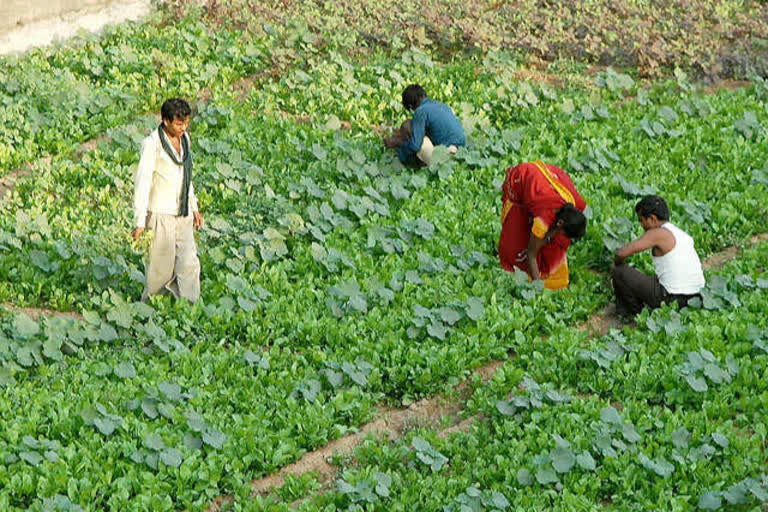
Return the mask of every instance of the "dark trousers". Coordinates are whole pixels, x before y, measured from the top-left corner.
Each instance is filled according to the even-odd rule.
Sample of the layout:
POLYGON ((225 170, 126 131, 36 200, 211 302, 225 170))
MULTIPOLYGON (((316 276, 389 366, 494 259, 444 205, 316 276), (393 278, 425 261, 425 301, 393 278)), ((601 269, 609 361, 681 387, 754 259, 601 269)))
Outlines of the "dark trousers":
POLYGON ((667 304, 673 301, 677 302, 681 308, 686 306, 693 297, 701 297, 700 294, 689 295, 669 294, 659 281, 657 276, 648 275, 628 265, 615 266, 612 272, 612 280, 616 298, 616 313, 621 316, 632 316, 637 314, 645 307, 652 309, 658 308, 663 304, 667 304))

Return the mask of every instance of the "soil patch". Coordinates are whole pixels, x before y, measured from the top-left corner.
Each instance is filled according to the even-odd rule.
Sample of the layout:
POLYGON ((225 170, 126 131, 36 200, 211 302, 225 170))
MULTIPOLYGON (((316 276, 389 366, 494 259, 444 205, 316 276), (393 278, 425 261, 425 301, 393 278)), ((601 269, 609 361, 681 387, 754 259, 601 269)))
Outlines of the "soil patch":
POLYGON ((25 314, 34 320, 37 320, 42 317, 49 317, 54 316, 71 318, 77 320, 83 320, 83 316, 81 314, 74 312, 64 312, 46 308, 38 308, 20 307, 7 303, 2 304, 2 308, 16 312, 20 312, 25 314))
POLYGON ((529 69, 521 69, 512 73, 512 76, 517 80, 538 83, 544 83, 553 87, 562 88, 564 84, 564 80, 556 75, 537 70, 529 69))
POLYGON ((710 85, 700 88, 701 92, 708 95, 714 94, 721 90, 735 90, 741 88, 752 86, 752 82, 744 80, 735 80, 727 79, 725 80, 720 80, 710 85))

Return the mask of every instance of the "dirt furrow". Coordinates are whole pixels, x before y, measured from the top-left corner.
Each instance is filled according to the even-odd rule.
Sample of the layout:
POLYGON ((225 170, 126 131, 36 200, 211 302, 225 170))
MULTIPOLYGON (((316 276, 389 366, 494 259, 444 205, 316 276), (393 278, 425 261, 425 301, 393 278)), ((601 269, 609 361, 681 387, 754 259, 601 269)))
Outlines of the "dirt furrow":
POLYGON ((34 320, 38 320, 41 317, 49 317, 54 316, 71 318, 77 320, 82 320, 84 319, 82 315, 78 313, 69 311, 60 311, 44 308, 39 308, 21 307, 8 303, 0 304, 0 308, 16 312, 24 313, 25 314, 34 320))

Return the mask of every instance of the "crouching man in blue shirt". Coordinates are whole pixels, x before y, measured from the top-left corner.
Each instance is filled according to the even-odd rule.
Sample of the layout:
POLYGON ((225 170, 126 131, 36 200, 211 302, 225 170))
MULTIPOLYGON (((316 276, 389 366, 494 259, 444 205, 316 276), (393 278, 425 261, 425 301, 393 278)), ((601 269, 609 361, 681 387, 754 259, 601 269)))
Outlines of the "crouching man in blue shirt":
POLYGON ((398 130, 394 132, 392 136, 384 140, 385 146, 390 149, 397 149, 399 159, 405 166, 422 166, 430 164, 435 146, 442 145, 447 146, 450 152, 455 153, 458 146, 464 146, 466 142, 464 131, 460 122, 451 108, 440 102, 428 98, 422 86, 415 84, 411 84, 402 92, 402 103, 406 109, 413 112, 413 118, 404 122, 398 130))

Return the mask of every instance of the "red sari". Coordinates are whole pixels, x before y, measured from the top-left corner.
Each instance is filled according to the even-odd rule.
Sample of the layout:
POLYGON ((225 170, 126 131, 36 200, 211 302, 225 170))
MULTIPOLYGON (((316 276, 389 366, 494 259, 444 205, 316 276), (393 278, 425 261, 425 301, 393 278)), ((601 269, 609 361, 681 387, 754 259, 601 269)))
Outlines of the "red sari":
MULTIPOLYGON (((532 163, 522 163, 507 169, 502 189, 502 210, 501 219, 502 227, 498 250, 501 266, 508 271, 514 271, 516 267, 530 274, 527 262, 527 250, 531 233, 540 238, 544 237, 550 225, 554 224, 556 211, 567 203, 571 203, 582 212, 586 207, 586 203, 575 188, 574 184, 566 172, 555 166, 536 161, 532 163)), ((537 258, 538 267, 546 288, 555 289, 567 287, 569 283, 566 253, 571 240, 561 232, 557 235, 539 251, 537 258)))

